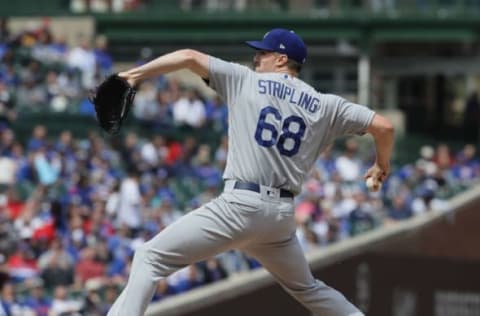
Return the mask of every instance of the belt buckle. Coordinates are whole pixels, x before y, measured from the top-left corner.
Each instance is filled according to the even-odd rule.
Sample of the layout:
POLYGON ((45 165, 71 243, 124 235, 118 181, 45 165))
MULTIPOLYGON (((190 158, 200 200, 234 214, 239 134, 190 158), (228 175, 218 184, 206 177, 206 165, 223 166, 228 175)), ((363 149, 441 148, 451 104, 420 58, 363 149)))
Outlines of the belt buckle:
POLYGON ((269 199, 279 199, 280 197, 280 189, 273 188, 264 186, 261 186, 260 192, 261 190, 261 196, 266 198, 269 199))

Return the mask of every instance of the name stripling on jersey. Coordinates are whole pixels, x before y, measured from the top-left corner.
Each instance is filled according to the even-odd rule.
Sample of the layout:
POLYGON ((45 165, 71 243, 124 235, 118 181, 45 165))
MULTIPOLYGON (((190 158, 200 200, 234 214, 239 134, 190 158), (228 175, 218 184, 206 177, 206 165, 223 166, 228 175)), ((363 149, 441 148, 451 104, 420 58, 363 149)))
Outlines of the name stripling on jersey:
POLYGON ((314 113, 318 110, 319 104, 319 98, 308 93, 304 91, 297 92, 295 88, 288 85, 284 83, 272 80, 268 80, 258 79, 258 94, 267 94, 275 97, 281 100, 286 101, 290 103, 298 106, 310 112, 310 113, 314 113))

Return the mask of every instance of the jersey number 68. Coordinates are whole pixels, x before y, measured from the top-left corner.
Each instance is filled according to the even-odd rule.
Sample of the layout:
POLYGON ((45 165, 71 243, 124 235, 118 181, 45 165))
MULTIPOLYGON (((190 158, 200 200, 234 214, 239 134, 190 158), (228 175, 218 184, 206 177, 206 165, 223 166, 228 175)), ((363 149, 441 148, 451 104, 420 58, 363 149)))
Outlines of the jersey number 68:
POLYGON ((298 153, 301 143, 302 137, 304 136, 306 125, 304 121, 301 117, 293 115, 288 117, 283 120, 282 127, 282 133, 278 136, 279 133, 276 126, 266 121, 267 116, 271 115, 276 121, 282 121, 282 117, 279 111, 274 106, 267 106, 261 110, 258 121, 255 133, 255 139, 258 144, 263 147, 269 147, 276 146, 280 154, 290 157, 298 153))

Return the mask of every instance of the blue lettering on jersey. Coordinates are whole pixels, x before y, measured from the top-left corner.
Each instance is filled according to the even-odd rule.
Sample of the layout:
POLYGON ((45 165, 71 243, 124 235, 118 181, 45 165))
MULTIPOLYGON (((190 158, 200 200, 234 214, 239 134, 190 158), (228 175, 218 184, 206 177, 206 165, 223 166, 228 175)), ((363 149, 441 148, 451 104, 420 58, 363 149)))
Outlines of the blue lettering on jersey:
POLYGON ((265 89, 267 89, 265 84, 265 80, 259 80, 258 83, 258 88, 259 88, 258 92, 261 94, 265 94, 267 90, 265 89))
POLYGON ((288 102, 304 109, 311 113, 317 112, 319 103, 319 99, 303 91, 297 93, 296 89, 290 87, 280 82, 272 80, 258 80, 258 94, 267 94, 282 100, 288 100, 288 102))

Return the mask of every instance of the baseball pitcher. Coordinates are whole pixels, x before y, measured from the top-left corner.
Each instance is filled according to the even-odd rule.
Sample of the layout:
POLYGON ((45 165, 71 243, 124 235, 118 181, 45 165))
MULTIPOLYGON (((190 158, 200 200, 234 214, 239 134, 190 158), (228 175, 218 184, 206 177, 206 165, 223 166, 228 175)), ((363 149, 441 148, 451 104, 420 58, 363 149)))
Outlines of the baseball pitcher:
MULTIPOLYGON (((217 198, 186 215, 166 228, 138 249, 135 253, 128 282, 107 316, 142 316, 153 295, 158 281, 183 267, 232 248, 241 249, 258 260, 288 293, 314 313, 321 316, 359 316, 364 314, 340 293, 313 277, 295 234, 294 208, 293 199, 299 193, 302 182, 321 151, 338 136, 369 133, 375 139, 376 161, 364 176, 382 182, 389 172, 389 164, 393 143, 393 126, 388 120, 364 106, 349 102, 339 96, 320 93, 297 77, 307 57, 307 49, 301 38, 291 30, 274 29, 265 34, 261 41, 246 42, 255 49, 254 70, 188 49, 176 51, 162 56, 144 65, 118 74, 116 85, 134 87, 143 80, 173 71, 186 68, 204 79, 228 104, 229 116, 229 151, 224 176, 225 184, 223 193, 217 198)), ((105 126, 118 130, 119 124, 111 121, 105 126)), ((131 100, 135 93, 125 93, 131 100)), ((127 112, 122 108, 121 118, 127 112)), ((98 101, 95 106, 102 107, 98 101)))

